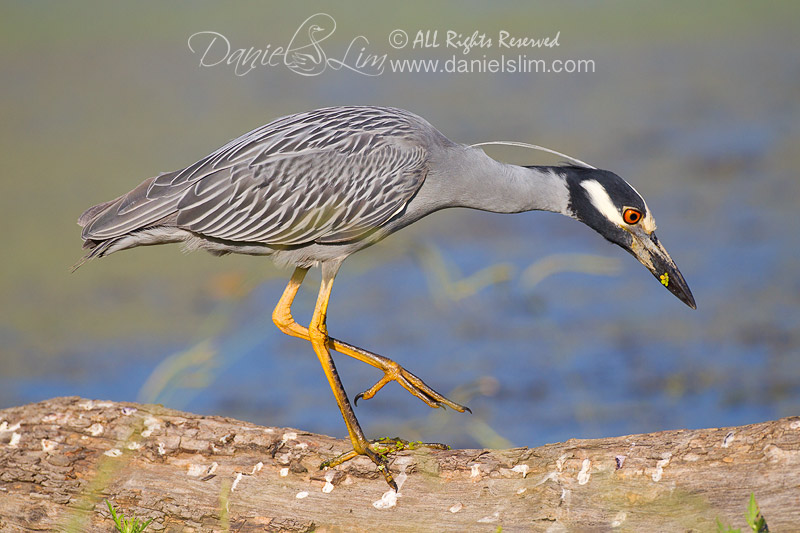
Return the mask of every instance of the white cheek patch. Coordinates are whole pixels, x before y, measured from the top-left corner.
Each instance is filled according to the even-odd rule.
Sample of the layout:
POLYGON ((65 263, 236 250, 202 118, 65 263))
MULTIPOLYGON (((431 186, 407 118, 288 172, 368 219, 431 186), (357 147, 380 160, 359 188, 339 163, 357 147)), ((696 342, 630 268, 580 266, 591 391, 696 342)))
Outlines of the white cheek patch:
MULTIPOLYGON (((580 183, 589 194, 590 201, 599 212, 612 222, 623 227, 629 226, 622 218, 620 213, 604 187, 597 180, 587 180, 580 183)), ((645 208, 645 215, 639 224, 648 235, 656 230, 656 223, 650 212, 644 199, 642 198, 645 208)))
POLYGON ((608 219, 616 224, 621 226, 625 224, 619 212, 604 187, 597 180, 586 180, 581 182, 581 186, 588 192, 591 203, 598 211, 608 219))

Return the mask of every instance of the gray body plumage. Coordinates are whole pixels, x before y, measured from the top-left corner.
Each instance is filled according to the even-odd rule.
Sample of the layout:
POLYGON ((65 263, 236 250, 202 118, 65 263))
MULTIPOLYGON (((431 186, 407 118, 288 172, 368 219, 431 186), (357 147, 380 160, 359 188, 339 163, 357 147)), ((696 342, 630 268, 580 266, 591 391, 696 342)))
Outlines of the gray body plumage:
POLYGON ((188 249, 202 248, 216 254, 237 253, 271 256, 278 264, 307 267, 328 261, 337 261, 436 210, 448 207, 467 207, 505 213, 541 209, 569 214, 566 178, 554 170, 527 168, 500 163, 486 156, 482 150, 452 142, 422 118, 405 110, 367 106, 326 108, 280 118, 234 140, 189 167, 150 178, 124 196, 89 209, 78 219, 90 258, 141 245, 184 242, 188 249))

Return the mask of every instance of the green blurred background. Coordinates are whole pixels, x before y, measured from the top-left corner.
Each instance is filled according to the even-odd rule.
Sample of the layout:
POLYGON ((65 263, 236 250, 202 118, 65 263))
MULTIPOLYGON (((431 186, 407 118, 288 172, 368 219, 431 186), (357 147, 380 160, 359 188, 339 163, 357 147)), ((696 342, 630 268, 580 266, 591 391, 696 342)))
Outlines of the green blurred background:
MULTIPOLYGON (((279 334, 268 317, 289 275, 260 258, 181 254, 176 246, 136 249, 88 264, 72 275, 69 269, 82 255, 76 218, 86 207, 118 196, 158 172, 182 168, 246 131, 289 113, 338 104, 378 104, 406 108, 423 115, 450 138, 467 143, 509 138, 544 145, 624 175, 644 194, 659 223, 659 234, 693 288, 699 310, 688 310, 629 257, 575 222, 542 212, 508 216, 456 210, 438 213, 349 260, 334 290, 328 327, 336 336, 393 357, 441 391, 467 401, 476 415, 433 412, 394 385, 357 409, 368 432, 447 440, 454 445, 533 445, 556 440, 673 428, 736 425, 800 412, 800 215, 800 39, 796 30, 800 12, 795 2, 629 2, 516 3, 450 2, 294 3, 4 2, 0 19, 0 142, 4 160, 0 212, 6 236, 0 271, 0 408, 63 394, 160 402, 174 407, 343 436, 341 420, 310 346, 279 334), (339 57, 354 37, 366 36, 368 50, 394 60, 498 57, 499 50, 394 49, 388 40, 392 30, 458 32, 559 38, 559 47, 523 51, 530 59, 594 60, 594 73, 392 73, 369 77, 343 69, 304 77, 282 66, 258 68, 241 77, 225 64, 205 69, 186 43, 192 33, 210 30, 226 35, 234 48, 284 46, 303 21, 317 12, 331 15, 337 26, 324 49, 339 57)), ((373 370, 338 358, 351 397, 378 378, 373 370)), ((519 164, 552 163, 555 159, 517 149, 486 148, 490 155, 519 164)), ((308 320, 318 274, 301 293, 296 316, 308 320)))

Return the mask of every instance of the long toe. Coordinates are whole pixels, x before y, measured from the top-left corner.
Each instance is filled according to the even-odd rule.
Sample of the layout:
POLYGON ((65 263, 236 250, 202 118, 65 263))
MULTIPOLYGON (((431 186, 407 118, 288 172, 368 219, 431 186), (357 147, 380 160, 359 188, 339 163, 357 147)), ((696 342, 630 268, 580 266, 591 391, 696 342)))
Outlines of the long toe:
POLYGON ((390 454, 405 450, 416 450, 422 448, 426 448, 434 450, 449 450, 450 446, 440 443, 427 443, 419 441, 410 441, 396 437, 385 437, 365 443, 363 453, 351 450, 320 464, 320 469, 332 468, 342 464, 360 455, 366 455, 375 465, 391 488, 397 491, 397 485, 390 471, 388 458, 390 454))
POLYGON ((397 485, 389 469, 388 461, 386 457, 386 452, 375 452, 367 446, 364 453, 361 454, 353 450, 344 453, 332 459, 325 461, 320 464, 320 469, 332 468, 342 464, 360 455, 365 455, 376 465, 377 469, 382 475, 391 488, 396 491, 398 490, 397 485))
POLYGON ((366 451, 366 455, 376 464, 378 471, 382 473, 386 481, 393 490, 397 493, 398 488, 389 469, 388 461, 385 455, 376 453, 368 448, 366 451))
POLYGON ((451 449, 449 445, 438 443, 427 443, 419 441, 409 441, 396 437, 386 437, 371 441, 371 445, 372 449, 383 455, 404 450, 416 450, 420 448, 425 448, 439 450, 447 450, 451 449))
POLYGON ((430 387, 420 378, 402 367, 398 364, 394 363, 395 366, 385 371, 385 375, 374 385, 365 391, 356 395, 354 401, 357 406, 359 399, 368 400, 372 398, 389 382, 395 381, 414 396, 418 398, 432 408, 437 408, 446 406, 459 412, 472 412, 469 408, 447 398, 430 387))

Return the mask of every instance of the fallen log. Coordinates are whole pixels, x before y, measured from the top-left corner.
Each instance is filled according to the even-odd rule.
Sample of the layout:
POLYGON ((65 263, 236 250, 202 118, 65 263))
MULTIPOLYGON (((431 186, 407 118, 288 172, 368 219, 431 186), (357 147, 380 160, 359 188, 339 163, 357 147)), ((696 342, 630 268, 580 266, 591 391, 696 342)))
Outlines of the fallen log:
POLYGON ((488 531, 697 531, 716 530, 716 519, 736 527, 745 527, 744 513, 753 492, 772 531, 788 531, 800 528, 800 416, 734 428, 671 431, 593 440, 572 440, 531 449, 485 450, 407 450, 392 455, 391 466, 401 490, 395 495, 367 458, 358 458, 327 472, 318 470, 318 464, 349 449, 346 441, 286 428, 262 427, 228 418, 195 415, 152 405, 98 401, 69 397, 0 410, 0 531, 113 531, 105 499, 129 516, 154 520, 146 531, 488 531))

